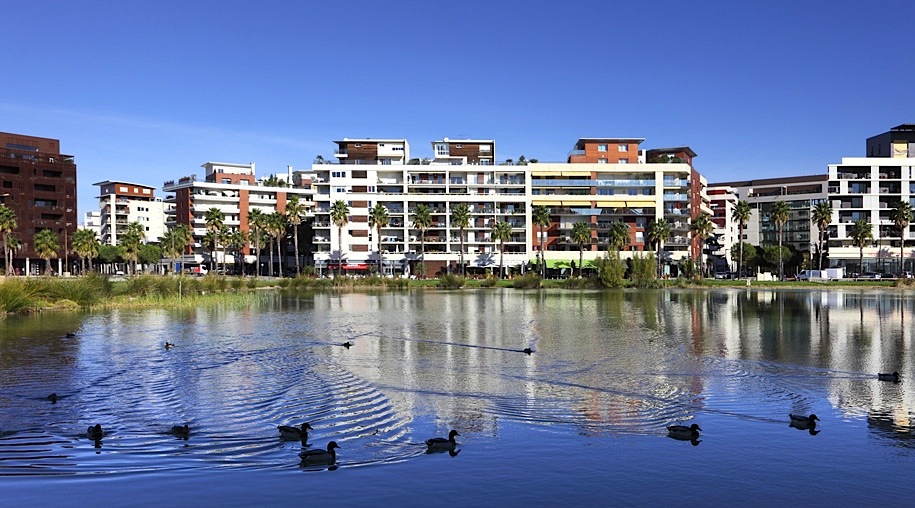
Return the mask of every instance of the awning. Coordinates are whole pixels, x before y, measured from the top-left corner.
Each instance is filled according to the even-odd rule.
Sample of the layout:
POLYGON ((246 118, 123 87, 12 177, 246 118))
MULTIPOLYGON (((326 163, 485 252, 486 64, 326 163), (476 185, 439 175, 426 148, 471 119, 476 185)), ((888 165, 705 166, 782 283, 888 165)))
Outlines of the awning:
MULTIPOLYGON (((571 263, 574 261, 576 270, 578 267, 578 260, 560 260, 547 259, 546 262, 547 268, 554 269, 562 269, 571 268, 571 263)), ((584 268, 597 269, 593 261, 593 260, 584 259, 584 268)), ((539 259, 533 259, 529 262, 534 265, 539 265, 539 259)))

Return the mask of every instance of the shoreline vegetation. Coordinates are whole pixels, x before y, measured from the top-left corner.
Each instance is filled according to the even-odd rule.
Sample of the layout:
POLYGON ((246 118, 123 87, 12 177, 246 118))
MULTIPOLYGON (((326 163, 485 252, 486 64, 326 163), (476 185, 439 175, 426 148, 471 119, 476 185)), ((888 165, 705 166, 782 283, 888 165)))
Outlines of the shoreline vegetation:
POLYGON ((208 275, 203 277, 146 275, 113 279, 101 274, 70 278, 32 277, 0 277, 0 319, 7 314, 40 312, 44 310, 83 310, 125 308, 169 308, 204 305, 251 305, 273 292, 289 292, 307 290, 382 289, 386 290, 439 289, 450 290, 487 288, 597 290, 634 288, 643 289, 687 288, 798 289, 915 289, 913 280, 860 281, 850 280, 828 281, 789 281, 723 280, 692 278, 633 280, 619 278, 612 280, 596 277, 556 279, 541 279, 537 273, 530 273, 507 279, 501 279, 491 276, 477 280, 447 273, 438 278, 420 279, 387 278, 376 276, 357 278, 320 278, 301 276, 295 278, 241 277, 208 275))

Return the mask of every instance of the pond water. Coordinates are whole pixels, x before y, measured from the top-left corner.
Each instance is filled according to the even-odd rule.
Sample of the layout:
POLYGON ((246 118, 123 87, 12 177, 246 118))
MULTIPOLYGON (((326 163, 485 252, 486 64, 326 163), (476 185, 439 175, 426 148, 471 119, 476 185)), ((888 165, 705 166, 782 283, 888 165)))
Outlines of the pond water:
POLYGON ((0 321, 0 486, 4 506, 53 506, 107 503, 116 506, 231 506, 315 504, 373 506, 386 502, 401 506, 641 505, 653 503, 699 506, 711 503, 837 505, 910 502, 915 470, 913 331, 915 299, 903 291, 805 290, 523 291, 500 290, 316 293, 269 296, 253 308, 212 308, 43 314, 0 321), (301 466, 299 452, 324 447, 331 439, 340 445, 334 466, 301 466), (307 444, 280 440, 276 426, 306 422, 313 427, 307 444), (461 433, 454 451, 428 454, 424 439, 446 435, 451 428, 461 433), (696 423, 703 429, 698 439, 672 440, 665 426, 696 423), (819 416, 814 430, 789 427, 789 413, 819 416), (99 442, 86 437, 87 428, 98 423, 106 433, 99 442), (900 373, 900 383, 878 381, 877 372, 900 373), (187 440, 170 434, 172 425, 190 427, 187 440))

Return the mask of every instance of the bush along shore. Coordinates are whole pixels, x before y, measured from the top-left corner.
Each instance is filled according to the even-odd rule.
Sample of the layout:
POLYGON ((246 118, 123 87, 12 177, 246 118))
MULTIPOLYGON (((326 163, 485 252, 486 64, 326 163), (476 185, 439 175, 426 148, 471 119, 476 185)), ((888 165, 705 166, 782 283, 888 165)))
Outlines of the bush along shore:
POLYGON ((485 288, 546 289, 552 288, 569 290, 627 288, 691 288, 744 287, 772 289, 782 287, 827 289, 832 288, 915 288, 913 280, 867 281, 842 280, 828 282, 720 280, 684 277, 660 280, 647 269, 624 278, 625 270, 615 270, 611 267, 588 277, 573 276, 562 279, 542 279, 535 271, 503 280, 491 275, 484 278, 469 278, 456 274, 445 274, 435 279, 409 279, 374 276, 362 277, 317 278, 308 276, 281 278, 232 277, 209 275, 204 277, 143 275, 115 281, 98 274, 78 278, 12 277, 0 278, 0 315, 35 312, 50 309, 82 309, 172 307, 208 304, 250 304, 265 298, 264 288, 288 292, 308 290, 340 290, 365 288, 394 290, 413 289, 440 289, 449 290, 485 288))

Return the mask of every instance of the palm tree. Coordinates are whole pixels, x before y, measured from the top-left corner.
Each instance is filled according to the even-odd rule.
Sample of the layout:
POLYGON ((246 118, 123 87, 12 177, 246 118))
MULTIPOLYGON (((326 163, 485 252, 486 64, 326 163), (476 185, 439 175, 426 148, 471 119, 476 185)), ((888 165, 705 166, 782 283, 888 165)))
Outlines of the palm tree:
POLYGON ((471 219, 471 211, 469 205, 465 203, 460 203, 452 210, 451 219, 452 227, 458 227, 460 236, 460 253, 461 275, 465 276, 464 258, 465 246, 464 248, 465 236, 465 230, 469 227, 471 219))
POLYGON ((827 200, 823 200, 815 205, 812 212, 812 219, 818 229, 818 250, 819 254, 818 269, 822 270, 823 266, 823 262, 824 240, 829 226, 832 221, 832 217, 833 211, 831 203, 827 200))
POLYGON ((306 205, 300 201, 299 196, 295 195, 290 198, 286 205, 286 215, 288 223, 293 226, 293 233, 296 264, 296 272, 297 276, 301 276, 301 271, 299 249, 298 236, 299 227, 307 210, 306 205))
POLYGON ((512 227, 510 223, 503 221, 498 221, 493 224, 491 231, 491 241, 500 243, 500 253, 499 278, 503 278, 504 254, 504 243, 511 239, 512 227))
POLYGON ((780 200, 773 203, 773 204, 770 210, 771 219, 778 229, 779 261, 779 279, 783 281, 783 256, 782 252, 783 234, 784 227, 789 218, 790 208, 787 202, 780 200))
POLYGON ((383 275, 384 271, 381 229, 388 226, 390 217, 388 210, 385 206, 380 203, 377 203, 369 212, 369 226, 375 228, 378 242, 378 264, 379 273, 383 275))
POLYGON ((670 238, 671 233, 670 224, 664 218, 660 218, 649 224, 646 233, 648 244, 655 245, 657 254, 657 267, 658 277, 661 278, 663 274, 661 269, 662 265, 662 251, 664 243, 670 238))
POLYGON ((614 248, 620 252, 630 245, 630 226, 626 223, 622 221, 617 221, 612 224, 608 233, 608 244, 610 248, 614 248))
POLYGON ((145 238, 145 227, 140 223, 135 221, 128 224, 126 231, 120 238, 118 243, 124 259, 131 263, 128 267, 128 275, 136 274, 136 264, 139 257, 139 252, 145 238))
POLYGON ((703 257, 705 240, 712 234, 714 228, 714 224, 710 219, 708 213, 702 212, 694 219, 690 225, 690 230, 693 235, 698 241, 700 268, 700 272, 703 276, 706 272, 706 268, 703 257))
POLYGON ((49 229, 44 229, 37 232, 34 238, 34 244, 36 253, 45 261, 45 275, 49 276, 51 270, 50 259, 56 256, 60 248, 57 235, 49 229))
MULTIPOLYGON (((285 234, 286 230, 286 219, 284 215, 278 212, 274 212, 266 216, 266 231, 269 237, 274 240, 276 245, 277 263, 279 276, 283 276, 284 268, 282 259, 281 240, 285 234)), ((273 246, 271 243, 271 250, 270 267, 271 277, 273 274, 273 246)))
POLYGON ((345 201, 341 200, 336 200, 330 208, 330 216, 331 220, 338 229, 338 257, 337 261, 338 267, 338 276, 342 276, 342 257, 343 253, 342 234, 343 228, 347 225, 350 212, 349 207, 345 201))
POLYGON ((232 230, 227 226, 222 226, 216 233, 219 244, 223 246, 222 267, 222 274, 226 274, 226 256, 228 249, 230 238, 231 240, 232 230))
POLYGON ((907 202, 901 201, 894 205, 891 217, 900 236, 900 265, 899 276, 903 275, 904 269, 904 252, 905 234, 913 217, 912 206, 907 202))
POLYGON ((0 232, 3 236, 5 259, 5 271, 6 275, 12 275, 12 252, 10 249, 10 236, 14 230, 18 229, 17 219, 14 211, 10 208, 4 205, 0 204, 0 232))
POLYGON ((95 232, 88 229, 77 229, 73 236, 72 243, 73 250, 81 259, 80 261, 81 273, 85 274, 85 267, 87 258, 89 262, 89 271, 92 272, 92 259, 98 255, 100 246, 100 242, 95 232))
POLYGON ((590 223, 582 221, 583 222, 576 222, 573 226, 571 236, 572 241, 578 244, 579 250, 579 278, 582 278, 583 270, 583 253, 585 244, 590 245, 592 240, 591 233, 591 227, 590 223))
POLYGON ((853 245, 859 248, 859 272, 864 273, 863 256, 863 248, 873 241, 873 233, 871 224, 865 219, 859 219, 853 224, 850 236, 851 236, 853 245))
POLYGON ((539 253, 542 273, 541 277, 545 279, 546 277, 546 268, 544 250, 544 240, 543 240, 545 229, 551 225, 551 211, 549 207, 541 205, 533 206, 532 213, 532 223, 539 228, 539 253))
POLYGON ((227 246, 232 250, 235 260, 235 265, 236 273, 244 273, 239 270, 239 263, 241 259, 243 261, 242 253, 245 246, 248 242, 248 236, 245 231, 239 230, 233 230, 228 237, 227 242, 227 246))
POLYGON ((222 211, 218 207, 213 207, 206 211, 205 217, 206 229, 211 234, 212 248, 211 252, 212 254, 210 270, 214 270, 217 253, 218 243, 218 237, 217 232, 224 226, 224 216, 222 211))
POLYGON ((249 238, 253 239, 255 244, 255 250, 257 254, 255 261, 255 278, 259 277, 259 261, 261 253, 260 250, 260 241, 262 237, 262 232, 265 215, 260 209, 255 208, 248 211, 248 219, 249 238))
POLYGON ((176 273, 176 268, 177 258, 181 256, 193 239, 189 226, 184 224, 178 224, 166 231, 160 241, 163 250, 163 254, 171 259, 171 269, 172 273, 176 273))
POLYGON ((412 227, 420 232, 421 250, 421 261, 419 268, 420 275, 423 279, 425 276, 425 252, 424 245, 425 233, 432 223, 431 209, 427 204, 421 203, 416 205, 413 214, 413 222, 412 227))
POLYGON ((751 207, 748 201, 744 200, 739 200, 732 211, 731 220, 737 222, 739 227, 739 244, 738 277, 742 276, 743 272, 743 241, 745 228, 751 217, 752 211, 751 207))

